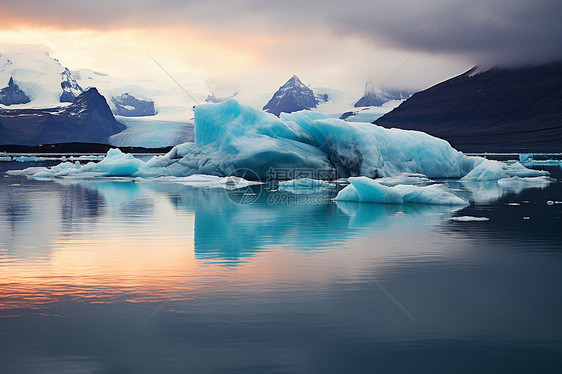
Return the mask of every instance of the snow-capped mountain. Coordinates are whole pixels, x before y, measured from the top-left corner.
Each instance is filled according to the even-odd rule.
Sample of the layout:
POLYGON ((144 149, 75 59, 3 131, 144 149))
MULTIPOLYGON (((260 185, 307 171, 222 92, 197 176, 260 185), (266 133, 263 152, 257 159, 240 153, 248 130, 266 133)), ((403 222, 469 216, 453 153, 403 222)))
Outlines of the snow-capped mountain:
POLYGON ((77 82, 75 78, 69 70, 68 68, 65 68, 64 72, 60 74, 62 78, 61 87, 63 91, 62 95, 60 97, 60 102, 72 102, 84 91, 77 82))
POLYGON ((115 108, 114 112, 118 115, 122 116, 131 117, 154 116, 156 113, 153 101, 149 100, 143 100, 136 97, 127 93, 125 93, 117 97, 112 97, 111 101, 115 108))
POLYGON ((0 109, 0 144, 34 145, 73 142, 103 143, 107 144, 110 136, 125 130, 127 127, 116 121, 105 99, 95 88, 91 88, 78 96, 71 105, 39 109, 0 109))
MULTIPOLYGON (((109 138, 109 144, 116 146, 140 146, 151 148, 175 145, 193 140, 193 107, 195 103, 169 78, 157 80, 158 74, 153 77, 148 76, 141 80, 137 80, 126 77, 109 74, 89 69, 84 68, 71 71, 82 87, 95 87, 108 99, 110 107, 119 122, 127 126, 126 130, 109 138), (133 97, 138 101, 122 99, 124 94, 128 97, 133 97), (146 105, 138 104, 145 101, 146 105), (149 110, 144 111, 141 107, 149 110)), ((182 85, 200 101, 204 101, 204 95, 197 92, 207 92, 206 88, 193 89, 190 84, 182 81, 182 85)))
POLYGON ((0 89, 0 103, 7 106, 15 104, 24 104, 30 101, 29 97, 20 89, 18 85, 14 83, 13 78, 10 78, 9 82, 7 87, 0 89))
POLYGON ((82 91, 71 72, 58 61, 50 56, 48 52, 43 52, 35 50, 27 50, 23 52, 0 52, 0 87, 6 87, 11 79, 18 87, 29 99, 28 103, 23 102, 15 105, 25 105, 26 108, 42 108, 55 106, 63 102, 72 102, 82 91))
POLYGON ((385 102, 382 106, 363 107, 357 108, 354 106, 357 96, 343 91, 322 87, 314 87, 313 90, 317 98, 320 97, 326 98, 326 100, 319 100, 318 107, 312 110, 331 116, 335 118, 343 119, 349 122, 372 122, 393 109, 400 104, 403 100, 393 100, 385 102))
POLYGON ((414 92, 403 90, 384 90, 379 87, 368 81, 365 85, 364 96, 362 97, 355 103, 354 107, 368 107, 372 106, 376 107, 381 106, 386 103, 390 101, 397 100, 404 100, 409 98, 414 92))
POLYGON ((299 78, 294 74, 285 84, 278 89, 270 100, 262 109, 278 116, 282 112, 290 113, 301 110, 316 108, 318 103, 318 101, 314 93, 310 88, 303 84, 299 78))

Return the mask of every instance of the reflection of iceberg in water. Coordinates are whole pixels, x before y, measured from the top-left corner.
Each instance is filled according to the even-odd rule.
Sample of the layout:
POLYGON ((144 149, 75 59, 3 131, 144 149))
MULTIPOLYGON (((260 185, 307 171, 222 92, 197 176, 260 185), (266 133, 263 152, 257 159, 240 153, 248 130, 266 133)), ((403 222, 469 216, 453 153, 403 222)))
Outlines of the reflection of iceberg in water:
POLYGON ((433 205, 421 204, 394 205, 362 204, 355 202, 338 201, 337 205, 349 218, 349 228, 356 230, 369 229, 382 229, 396 223, 415 226, 417 227, 438 225, 448 218, 453 213, 463 208, 462 206, 433 205))
POLYGON ((88 188, 97 192, 103 197, 103 205, 126 216, 135 216, 153 209, 153 202, 148 193, 149 189, 143 188, 142 184, 134 183, 130 181, 110 180, 87 180, 65 179, 57 179, 56 182, 68 186, 74 185, 88 188))
MULTIPOLYGON (((321 250, 343 244, 357 237, 392 228, 403 232, 414 227, 426 227, 440 224, 462 207, 416 204, 392 205, 366 204, 339 201, 320 204, 269 204, 267 199, 277 192, 264 192, 260 198, 252 204, 243 205, 234 203, 223 189, 201 188, 175 183, 137 183, 115 180, 102 180, 56 179, 57 183, 33 181, 45 190, 67 190, 70 197, 80 193, 87 203, 85 207, 62 205, 73 211, 62 214, 71 217, 85 210, 92 216, 105 215, 123 217, 125 227, 147 218, 159 225, 163 225, 179 213, 193 217, 193 236, 189 235, 186 240, 193 240, 194 255, 196 259, 232 265, 248 261, 251 256, 275 247, 301 251, 321 250), (159 224, 157 214, 167 214, 166 220, 159 224)), ((503 186, 495 182, 450 182, 449 186, 477 203, 498 200, 508 192, 519 191, 514 188, 526 188, 527 185, 503 186)), ((185 227, 185 231, 190 231, 192 227, 185 227)), ((74 197, 75 202, 83 199, 74 197)))
POLYGON ((456 188, 462 196, 477 204, 484 204, 499 200, 509 194, 513 194, 517 195, 528 189, 545 189, 552 181, 547 177, 520 178, 516 177, 511 178, 505 178, 498 181, 483 182, 477 181, 453 181, 449 182, 452 188, 456 188))
POLYGON ((321 250, 341 244, 358 236, 395 225, 407 225, 423 226, 439 224, 458 208, 426 205, 382 205, 338 202, 319 204, 268 204, 266 194, 253 204, 243 205, 233 203, 223 189, 197 188, 174 183, 139 183, 91 180, 61 180, 65 185, 71 184, 93 190, 102 198, 103 214, 133 218, 152 213, 155 199, 165 198, 175 210, 193 215, 193 241, 195 258, 230 265, 235 265, 248 261, 251 256, 274 247, 285 247, 292 250, 308 251, 321 250))
POLYGON ((268 196, 264 196, 255 203, 246 205, 235 204, 229 199, 223 190, 201 189, 177 185, 151 184, 151 188, 169 195, 177 209, 194 213, 194 244, 196 258, 222 262, 226 264, 237 264, 245 261, 248 257, 265 250, 272 246, 283 246, 291 249, 306 250, 321 250, 352 239, 363 232, 370 232, 396 224, 423 226, 439 224, 458 208, 443 206, 420 205, 404 206, 382 206, 371 204, 347 203, 272 205, 266 203, 268 196))
POLYGON ((370 232, 395 224, 405 224, 428 225, 441 223, 442 218, 435 213, 451 213, 455 208, 428 206, 402 206, 390 207, 374 205, 365 207, 357 203, 320 204, 268 205, 262 201, 248 205, 237 205, 224 200, 224 193, 213 191, 213 199, 206 199, 196 206, 183 208, 194 209, 195 215, 194 235, 196 256, 203 259, 217 259, 230 264, 235 264, 256 253, 265 250, 270 246, 284 246, 291 249, 306 250, 320 250, 340 244, 355 237, 363 232, 370 232), (396 215, 399 210, 402 214, 396 215))

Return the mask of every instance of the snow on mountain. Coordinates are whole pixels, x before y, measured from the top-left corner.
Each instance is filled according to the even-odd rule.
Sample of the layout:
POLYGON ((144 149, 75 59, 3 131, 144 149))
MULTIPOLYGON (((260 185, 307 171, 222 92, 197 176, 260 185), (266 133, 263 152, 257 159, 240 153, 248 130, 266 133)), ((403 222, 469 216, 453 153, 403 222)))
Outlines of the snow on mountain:
MULTIPOLYGON (((129 77, 117 76, 83 68, 72 71, 78 82, 82 87, 96 87, 103 95, 109 99, 113 97, 117 98, 126 93, 138 99, 153 102, 156 114, 154 116, 136 117, 139 121, 149 121, 153 120, 183 123, 193 123, 193 105, 204 102, 208 90, 203 82, 180 82, 182 86, 189 94, 195 98, 196 102, 182 89, 177 86, 169 77, 161 78, 161 72, 157 71, 153 77, 146 77, 141 80, 129 77)), ((110 99, 110 107, 119 118, 119 114, 114 104, 110 99)))
POLYGON ((60 97, 60 102, 68 102, 72 103, 83 91, 83 90, 77 82, 75 78, 69 70, 70 69, 66 68, 61 75, 62 78, 61 87, 63 91, 62 95, 60 97))
POLYGON ((111 101, 115 109, 113 112, 121 116, 132 117, 150 116, 154 116, 156 113, 153 101, 149 100, 145 100, 139 99, 129 93, 125 93, 117 97, 111 97, 111 101))
MULTIPOLYGON (((109 99, 109 104, 118 121, 126 125, 128 129, 109 138, 109 143, 116 146, 131 146, 156 147, 173 146, 184 142, 193 141, 193 106, 197 104, 170 79, 157 80, 158 75, 140 80, 134 80, 128 77, 116 76, 88 69, 78 69, 72 71, 81 87, 95 86, 103 95, 109 99), (154 115, 139 116, 143 111, 138 111, 139 101, 148 103, 150 111, 154 110, 154 115), (124 94, 137 100, 121 100, 124 94), (137 115, 132 117, 128 115, 137 115)), ((204 93, 208 91, 200 85, 194 88, 192 84, 182 82, 182 86, 200 103, 204 101, 204 93)))
POLYGON ((263 108, 263 110, 279 116, 281 112, 289 113, 301 110, 308 110, 317 107, 318 102, 313 91, 301 82, 299 78, 294 74, 285 84, 278 89, 268 103, 263 108))
POLYGON ((217 103, 225 101, 231 98, 235 97, 239 94, 237 87, 233 84, 226 83, 217 81, 212 79, 208 79, 206 83, 210 93, 205 100, 206 103, 217 103))
POLYGON ((372 122, 401 104, 402 100, 394 100, 388 101, 379 106, 356 108, 354 105, 356 98, 354 95, 338 90, 321 87, 315 87, 313 90, 317 96, 322 95, 327 95, 327 101, 323 102, 319 102, 318 106, 314 110, 327 115, 331 117, 345 120, 349 122, 372 122))
POLYGON ((358 107, 381 106, 389 101, 398 100, 404 100, 409 98, 413 93, 409 91, 403 90, 384 90, 378 86, 369 81, 365 85, 364 96, 357 101, 354 106, 358 107))
POLYGON ((56 106, 63 102, 69 102, 70 98, 78 96, 82 91, 70 71, 57 60, 51 57, 48 52, 33 50, 26 50, 23 52, 0 51, 0 87, 6 87, 11 78, 30 100, 29 103, 14 105, 10 107, 11 109, 19 107, 32 108, 43 108, 56 106))

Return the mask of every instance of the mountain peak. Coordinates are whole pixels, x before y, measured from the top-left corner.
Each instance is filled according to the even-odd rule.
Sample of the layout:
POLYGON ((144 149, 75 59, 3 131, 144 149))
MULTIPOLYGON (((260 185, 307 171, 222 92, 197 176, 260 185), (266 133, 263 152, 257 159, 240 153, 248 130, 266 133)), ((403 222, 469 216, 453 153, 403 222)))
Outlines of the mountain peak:
POLYGON ((389 101, 396 100, 403 100, 409 98, 414 92, 403 90, 383 90, 380 86, 376 85, 371 81, 367 81, 365 85, 364 92, 364 96, 357 101, 354 106, 357 107, 380 106, 384 104, 389 101))
POLYGON ((0 89, 0 104, 8 106, 14 104, 25 104, 31 101, 29 98, 18 86, 14 81, 11 76, 7 87, 0 89))
POLYGON ((306 110, 317 107, 318 102, 313 92, 310 88, 303 84, 301 80, 294 74, 285 84, 278 89, 263 109, 278 116, 283 112, 289 113, 301 110, 306 110))
POLYGON ((102 117, 109 118, 113 119, 114 118, 110 108, 104 96, 103 97, 95 87, 92 87, 80 94, 68 108, 72 113, 79 114, 87 112, 97 111, 102 117))

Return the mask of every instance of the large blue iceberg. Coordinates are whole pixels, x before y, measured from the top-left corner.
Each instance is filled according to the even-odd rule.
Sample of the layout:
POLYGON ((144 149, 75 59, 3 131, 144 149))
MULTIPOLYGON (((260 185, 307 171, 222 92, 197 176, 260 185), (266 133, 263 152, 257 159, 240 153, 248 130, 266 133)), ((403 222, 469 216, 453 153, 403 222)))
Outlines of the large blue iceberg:
POLYGON ((193 174, 207 174, 226 176, 241 168, 252 169, 261 179, 267 179, 269 169, 307 169, 336 171, 339 177, 359 176, 380 177, 395 175, 401 173, 420 173, 429 177, 460 178, 470 172, 474 166, 474 160, 455 150, 445 141, 421 132, 383 128, 369 123, 351 123, 328 117, 318 112, 304 111, 288 114, 283 112, 280 118, 238 103, 234 99, 222 103, 201 105, 195 108, 195 142, 178 145, 166 155, 149 160, 141 172, 150 174, 183 176, 193 174))

